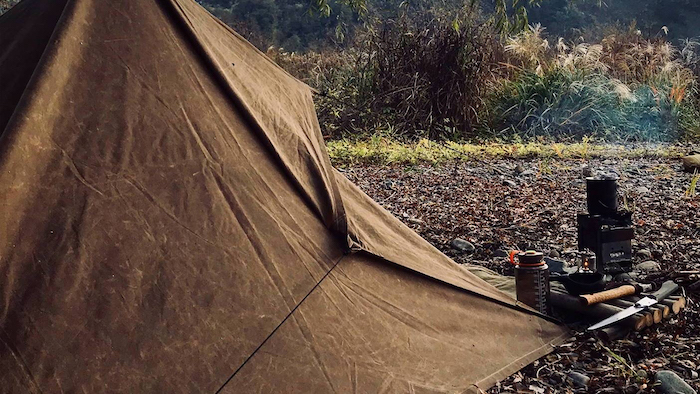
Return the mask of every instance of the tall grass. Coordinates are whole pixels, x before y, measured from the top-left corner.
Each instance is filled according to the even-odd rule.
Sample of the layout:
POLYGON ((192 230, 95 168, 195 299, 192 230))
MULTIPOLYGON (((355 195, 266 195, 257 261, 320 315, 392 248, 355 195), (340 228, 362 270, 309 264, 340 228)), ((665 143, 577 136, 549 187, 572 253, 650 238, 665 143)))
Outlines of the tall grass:
POLYGON ((390 133, 392 137, 406 140, 433 139, 462 139, 473 136, 475 127, 481 122, 479 115, 483 110, 486 85, 482 82, 492 79, 492 66, 498 47, 492 25, 488 22, 480 23, 466 11, 458 17, 441 15, 404 15, 396 20, 380 22, 357 36, 355 44, 343 52, 292 54, 275 49, 271 54, 276 61, 319 91, 317 103, 320 120, 328 137, 367 137, 381 131, 390 133))
POLYGON ((369 138, 378 133, 395 139, 417 141, 423 138, 438 140, 467 140, 488 139, 506 141, 549 139, 564 141, 580 141, 586 138, 609 142, 700 140, 700 41, 687 40, 678 48, 662 38, 645 39, 636 29, 612 30, 599 42, 571 41, 549 38, 544 28, 536 25, 517 35, 501 40, 492 26, 466 14, 457 19, 433 15, 408 16, 374 25, 358 35, 354 44, 341 51, 296 54, 273 48, 267 52, 281 65, 319 91, 317 98, 319 116, 326 138, 369 138))
POLYGON ((510 71, 503 77, 494 81, 488 99, 487 133, 494 137, 507 138, 514 135, 524 138, 544 136, 559 139, 580 139, 587 136, 609 141, 669 141, 696 136, 700 128, 697 101, 697 77, 690 65, 698 61, 694 49, 687 45, 682 52, 664 40, 646 40, 631 31, 605 37, 600 43, 566 42, 560 39, 552 46, 540 26, 532 26, 529 30, 508 39, 505 49, 510 59, 503 65, 510 71))

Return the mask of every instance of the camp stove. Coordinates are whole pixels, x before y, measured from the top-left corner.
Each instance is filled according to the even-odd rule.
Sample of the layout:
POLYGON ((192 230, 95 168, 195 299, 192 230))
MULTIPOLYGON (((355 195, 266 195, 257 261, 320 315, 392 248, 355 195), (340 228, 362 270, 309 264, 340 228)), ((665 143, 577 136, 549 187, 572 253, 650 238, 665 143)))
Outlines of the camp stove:
POLYGON ((587 203, 588 213, 579 213, 577 217, 578 229, 578 245, 580 251, 590 251, 595 254, 595 271, 604 274, 615 274, 632 271, 632 240, 634 236, 632 213, 618 208, 618 186, 616 178, 605 177, 603 178, 587 178, 587 203))

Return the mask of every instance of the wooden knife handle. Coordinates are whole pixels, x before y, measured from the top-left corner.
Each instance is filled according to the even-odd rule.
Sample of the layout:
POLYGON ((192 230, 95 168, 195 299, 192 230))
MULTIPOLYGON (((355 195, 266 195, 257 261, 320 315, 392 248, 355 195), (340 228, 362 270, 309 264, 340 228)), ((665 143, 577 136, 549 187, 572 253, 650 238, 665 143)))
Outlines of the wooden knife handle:
POLYGON ((632 285, 624 285, 614 289, 608 290, 602 292, 580 296, 581 302, 585 305, 592 305, 628 296, 635 295, 637 292, 637 288, 632 285))

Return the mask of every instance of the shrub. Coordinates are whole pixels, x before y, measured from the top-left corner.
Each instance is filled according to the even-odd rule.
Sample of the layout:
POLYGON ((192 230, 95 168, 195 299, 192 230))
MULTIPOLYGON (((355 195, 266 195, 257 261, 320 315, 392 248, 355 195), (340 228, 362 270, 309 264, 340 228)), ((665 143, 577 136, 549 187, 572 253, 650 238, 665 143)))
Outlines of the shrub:
POLYGON ((494 83, 489 99, 487 134, 502 138, 515 135, 521 138, 544 136, 560 139, 580 139, 587 136, 612 141, 669 141, 684 137, 692 137, 698 128, 698 115, 696 77, 671 44, 662 40, 645 40, 633 33, 607 36, 600 44, 566 43, 561 39, 554 45, 550 45, 539 26, 533 26, 529 30, 509 39, 505 48, 510 57, 510 68, 519 70, 494 83))
POLYGON ((422 138, 443 139, 457 139, 473 136, 481 109, 485 86, 483 80, 490 79, 496 44, 490 23, 478 24, 473 14, 463 13, 456 19, 449 19, 441 15, 403 16, 396 20, 381 23, 360 34, 352 47, 342 53, 307 53, 302 55, 279 52, 271 54, 279 63, 319 91, 318 113, 326 135, 331 137, 366 136, 382 130, 397 138, 415 140, 422 138))

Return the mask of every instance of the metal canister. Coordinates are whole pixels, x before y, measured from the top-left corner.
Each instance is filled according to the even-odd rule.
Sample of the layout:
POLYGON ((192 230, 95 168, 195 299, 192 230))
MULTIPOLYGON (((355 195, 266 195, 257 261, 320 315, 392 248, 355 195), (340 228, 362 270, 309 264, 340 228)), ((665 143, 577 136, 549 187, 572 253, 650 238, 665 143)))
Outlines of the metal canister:
POLYGON ((534 251, 526 251, 517 254, 517 261, 513 261, 515 268, 515 275, 517 300, 527 305, 544 314, 551 315, 550 296, 549 270, 548 266, 544 261, 544 257, 543 253, 534 251))

